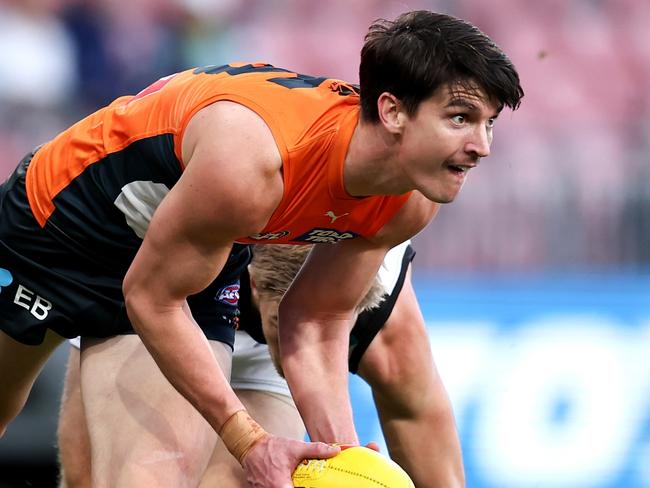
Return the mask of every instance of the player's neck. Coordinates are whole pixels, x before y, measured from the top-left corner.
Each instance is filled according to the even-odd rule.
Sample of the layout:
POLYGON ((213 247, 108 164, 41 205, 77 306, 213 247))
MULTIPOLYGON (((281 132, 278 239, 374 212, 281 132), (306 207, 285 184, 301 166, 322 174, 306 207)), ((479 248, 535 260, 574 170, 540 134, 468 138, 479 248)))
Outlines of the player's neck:
POLYGON ((348 150, 343 171, 345 189, 351 196, 394 195, 402 194, 413 189, 405 180, 398 159, 399 143, 378 124, 371 124, 360 121, 355 129, 348 150))

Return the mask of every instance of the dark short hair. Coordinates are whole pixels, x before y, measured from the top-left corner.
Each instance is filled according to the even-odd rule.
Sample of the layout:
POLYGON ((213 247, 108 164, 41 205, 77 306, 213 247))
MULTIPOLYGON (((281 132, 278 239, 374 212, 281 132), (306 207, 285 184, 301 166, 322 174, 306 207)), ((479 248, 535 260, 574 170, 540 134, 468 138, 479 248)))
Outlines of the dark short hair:
POLYGON ((440 87, 458 84, 479 87, 501 107, 508 106, 515 111, 524 95, 516 69, 504 52, 486 35, 472 24, 451 16, 427 11, 413 11, 402 14, 394 21, 379 19, 370 26, 362 49, 359 75, 362 117, 371 122, 378 122, 377 98, 384 92, 389 92, 401 101, 410 115, 414 114, 422 101, 433 95, 440 87))

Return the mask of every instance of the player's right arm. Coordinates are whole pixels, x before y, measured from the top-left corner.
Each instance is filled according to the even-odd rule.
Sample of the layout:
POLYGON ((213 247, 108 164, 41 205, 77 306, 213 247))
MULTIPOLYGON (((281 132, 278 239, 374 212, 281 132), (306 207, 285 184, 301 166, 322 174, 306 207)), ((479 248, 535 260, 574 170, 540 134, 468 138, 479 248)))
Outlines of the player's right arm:
POLYGON ((250 481, 261 487, 290 487, 290 473, 301 459, 308 456, 324 456, 338 452, 323 445, 301 443, 267 436, 239 413, 244 408, 232 390, 203 334, 187 314, 186 298, 208 286, 222 269, 235 238, 261 231, 282 197, 281 159, 270 130, 256 114, 240 105, 228 102, 219 102, 197 113, 187 127, 182 145, 186 168, 182 176, 157 209, 141 246, 125 278, 124 291, 127 310, 134 327, 164 374, 176 389, 198 409, 214 429, 230 441, 229 449, 247 468, 250 481), (263 468, 268 462, 270 444, 280 465, 275 470, 263 468), (255 449, 245 451, 255 441, 255 449))
POLYGON ((353 322, 355 309, 369 288, 388 250, 411 237, 423 228, 434 216, 438 207, 424 198, 421 194, 415 193, 393 219, 372 239, 359 238, 334 244, 322 244, 316 245, 284 296, 279 307, 279 341, 282 367, 294 398, 311 439, 346 444, 358 444, 348 390, 348 357, 349 335, 353 322))

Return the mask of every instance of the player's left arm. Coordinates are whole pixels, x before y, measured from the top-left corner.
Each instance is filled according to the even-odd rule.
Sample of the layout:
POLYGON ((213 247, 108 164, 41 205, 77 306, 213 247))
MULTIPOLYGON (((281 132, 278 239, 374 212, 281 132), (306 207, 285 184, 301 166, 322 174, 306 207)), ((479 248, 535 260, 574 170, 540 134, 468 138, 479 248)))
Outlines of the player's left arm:
POLYGON ((348 393, 347 370, 349 335, 355 315, 354 311, 357 304, 367 291, 388 249, 375 246, 361 238, 333 245, 327 244, 316 245, 284 297, 279 308, 279 336, 281 363, 294 399, 312 439, 330 443, 359 444, 352 420, 352 412, 348 393))
POLYGON ((355 308, 369 289, 387 251, 392 247, 410 238, 425 226, 437 211, 437 206, 416 193, 399 213, 371 241, 360 238, 332 245, 316 245, 281 302, 279 312, 279 335, 282 366, 294 398, 312 440, 350 444, 359 444, 354 427, 348 388, 348 357, 349 335, 355 315, 355 308))

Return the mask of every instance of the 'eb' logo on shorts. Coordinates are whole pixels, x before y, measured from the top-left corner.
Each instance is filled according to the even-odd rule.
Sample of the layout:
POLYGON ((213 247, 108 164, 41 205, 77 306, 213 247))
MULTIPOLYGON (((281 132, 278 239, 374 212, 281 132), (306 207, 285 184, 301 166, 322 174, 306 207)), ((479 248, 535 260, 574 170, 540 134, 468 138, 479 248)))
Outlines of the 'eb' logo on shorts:
MULTIPOLYGON (((14 304, 26 309, 36 318, 39 320, 44 320, 52 308, 52 303, 36 294, 32 291, 19 284, 14 299, 14 304)), ((0 268, 0 293, 3 287, 9 286, 13 281, 13 276, 9 271, 3 268, 0 268)))
POLYGON ((26 309, 36 318, 41 321, 45 319, 52 308, 52 303, 19 284, 14 299, 15 304, 26 309))

